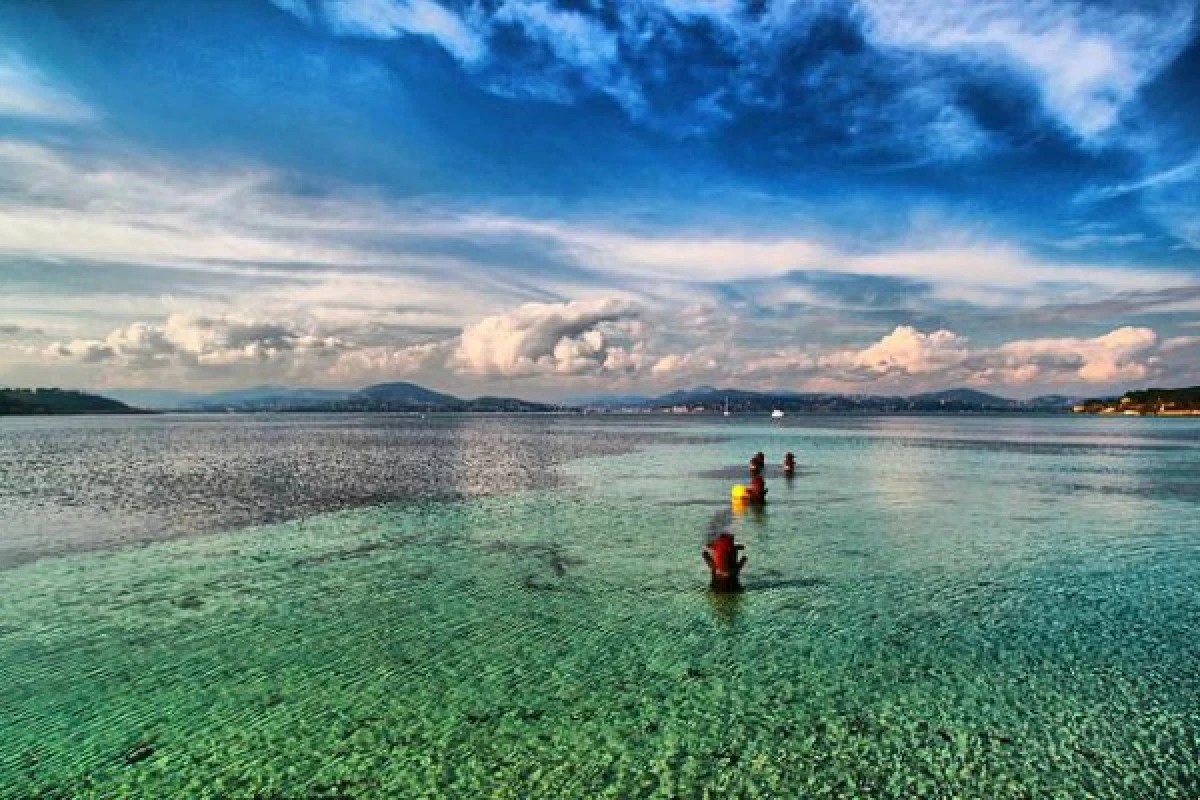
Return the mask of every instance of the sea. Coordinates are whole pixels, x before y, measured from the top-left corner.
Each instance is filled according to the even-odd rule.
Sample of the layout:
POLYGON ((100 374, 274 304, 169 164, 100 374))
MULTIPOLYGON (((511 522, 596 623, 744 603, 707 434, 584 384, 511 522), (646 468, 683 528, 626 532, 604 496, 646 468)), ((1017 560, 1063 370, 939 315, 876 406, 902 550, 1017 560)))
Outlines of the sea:
POLYGON ((0 798, 397 798, 1200 797, 1200 420, 1056 415, 807 416, 541 415, 328 415, 0 418, 0 798), (711 535, 727 528, 745 545, 744 592, 714 595, 700 551, 711 535), (733 509, 728 498, 756 450, 766 453, 769 502, 764 509, 733 509), (792 451, 799 467, 789 479, 778 465, 792 451))

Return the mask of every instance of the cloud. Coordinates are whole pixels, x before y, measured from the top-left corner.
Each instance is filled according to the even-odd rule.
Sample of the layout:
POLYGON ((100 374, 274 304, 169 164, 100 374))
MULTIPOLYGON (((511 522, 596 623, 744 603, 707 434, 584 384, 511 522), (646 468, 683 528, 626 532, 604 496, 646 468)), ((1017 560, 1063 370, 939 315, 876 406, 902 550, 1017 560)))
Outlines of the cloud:
POLYGON ((392 39, 407 35, 429 36, 456 58, 467 64, 475 63, 485 55, 484 45, 478 36, 459 15, 433 0, 331 0, 320 5, 321 14, 314 14, 310 5, 299 0, 270 0, 273 4, 310 24, 321 22, 335 35, 385 39, 392 39))
POLYGON ((1195 276, 1185 270, 1101 266, 1087 263, 1044 263, 1014 244, 987 239, 953 229, 914 232, 909 238, 865 251, 861 244, 852 252, 815 237, 715 235, 712 231, 637 233, 596 226, 481 213, 443 221, 443 234, 457 229, 461 234, 488 237, 518 235, 545 242, 598 274, 712 283, 786 276, 797 271, 920 281, 946 287, 972 287, 990 306, 1011 301, 1013 292, 1060 292, 1069 286, 1075 291, 1119 291, 1187 286, 1195 282, 1195 276))
POLYGON ((1195 211, 1200 202, 1200 152, 1169 167, 1154 170, 1134 181, 1104 186, 1092 186, 1076 194, 1074 202, 1085 205, 1099 203, 1128 195, 1135 195, 1149 214, 1158 221, 1167 232, 1191 249, 1200 249, 1200 222, 1195 211))
POLYGON ((189 311, 236 312, 250 306, 278 315, 301 312, 330 322, 399 323, 460 326, 487 311, 525 299, 557 297, 556 289, 579 288, 569 265, 532 283, 523 264, 506 262, 501 239, 513 237, 512 231, 490 232, 487 225, 461 213, 413 204, 393 205, 375 195, 350 191, 311 196, 289 193, 286 176, 260 167, 215 166, 199 170, 122 154, 64 153, 44 146, 0 139, 0 286, 12 275, 25 278, 0 290, 0 313, 42 309, 45 315, 70 310, 124 313, 135 319, 177 310, 186 297, 189 311), (94 287, 90 297, 81 297, 83 286, 94 287))
POLYGON ((971 347, 966 337, 945 329, 924 332, 903 324, 874 343, 860 349, 841 349, 814 356, 812 347, 743 354, 742 364, 732 371, 739 376, 773 378, 774 387, 801 380, 810 388, 834 390, 866 389, 885 390, 914 390, 960 385, 1010 387, 1033 385, 1104 384, 1141 380, 1156 373, 1162 354, 1193 345, 1192 337, 1177 337, 1159 347, 1157 333, 1147 328, 1123 327, 1093 338, 1061 337, 1016 340, 988 347, 971 347))
POLYGON ((651 374, 661 378, 685 374, 692 375, 720 370, 725 359, 719 359, 716 354, 702 350, 683 354, 670 353, 655 360, 650 370, 651 374))
POLYGON ((1148 328, 1123 327, 1094 338, 1051 338, 1013 341, 982 354, 980 367, 972 377, 978 382, 1017 384, 1065 378, 1091 383, 1110 383, 1116 381, 1139 380, 1146 377, 1151 366, 1147 355, 1158 339, 1156 333, 1148 328))
POLYGON ((59 151, 0 139, 0 317, 52 331, 54 363, 88 374, 160 375, 163 379, 288 380, 346 383, 419 374, 484 381, 527 376, 534 387, 574 381, 689 381, 698 375, 759 381, 842 380, 851 385, 908 380, 925 385, 968 381, 1095 380, 1094 375, 1159 369, 1140 355, 1113 358, 1111 369, 1091 350, 999 354, 968 347, 962 331, 978 336, 972 317, 985 305, 991 318, 1049 311, 1040 321, 1057 333, 1068 316, 1111 320, 1114 314, 1186 313, 1195 302, 1196 276, 1188 270, 1045 262, 1014 245, 926 225, 898 240, 848 247, 800 228, 790 237, 694 228, 624 226, 600 216, 581 221, 390 201, 381 195, 341 190, 309 195, 290 192, 284 176, 262 168, 224 165, 197 171, 153 160, 59 151), (828 342, 877 331, 881 322, 902 327, 862 350, 828 349, 828 342))
POLYGON ((1052 245, 1060 249, 1072 251, 1106 247, 1123 247, 1146 242, 1148 237, 1142 233, 1126 233, 1122 234, 1114 233, 1107 234, 1099 233, 1083 233, 1051 242, 1052 245))
POLYGON ((614 297, 554 304, 529 303, 505 313, 487 317, 465 328, 450 363, 459 371, 483 376, 524 377, 549 374, 566 376, 633 371, 645 365, 645 330, 638 309, 627 301, 614 297))
POLYGON ((830 0, 821 3, 747 2, 740 0, 652 0, 615 4, 574 4, 568 9, 547 0, 496 0, 470 3, 461 14, 429 0, 272 0, 276 5, 333 34, 387 38, 416 33, 433 37, 489 91, 570 102, 585 94, 608 94, 635 120, 686 135, 712 130, 747 112, 766 110, 808 113, 851 151, 876 147, 919 152, 925 160, 956 160, 976 155, 990 145, 992 136, 960 98, 970 81, 1003 75, 1033 85, 1049 115, 1082 141, 1094 142, 1117 126, 1123 110, 1187 45, 1194 10, 1185 0, 1163 0, 1134 7, 1053 0, 946 0, 932 7, 918 0, 830 0), (866 46, 826 41, 833 30, 866 46))
POLYGON ((1185 350, 1200 345, 1200 336, 1189 336, 1185 335, 1168 338, 1161 343, 1160 350, 1164 353, 1169 353, 1181 350, 1185 350))
POLYGON ((1021 339, 988 346, 972 347, 966 337, 946 329, 925 331, 903 324, 866 347, 829 350, 819 342, 766 349, 743 343, 741 347, 707 346, 658 356, 650 372, 652 378, 677 385, 732 378, 740 384, 766 389, 804 389, 818 391, 846 391, 907 392, 966 385, 1005 388, 1116 385, 1163 375, 1163 356, 1196 346, 1200 337, 1175 337, 1158 346, 1158 335, 1148 328, 1122 327, 1092 338, 1069 337, 1021 339))
POLYGON ((860 5, 867 17, 866 33, 877 43, 907 50, 950 54, 1003 66, 1011 66, 1036 84, 1047 110, 1083 140, 1094 139, 1117 125, 1122 108, 1134 98, 1139 90, 1169 64, 1188 42, 1194 10, 1188 2, 1163 2, 1141 5, 1079 3, 1060 0, 962 0, 930 4, 916 0, 862 0, 860 5))
POLYGON ((495 53, 483 78, 488 88, 500 94, 523 94, 558 102, 568 102, 573 99, 572 83, 577 79, 593 90, 610 96, 635 117, 643 113, 645 101, 642 93, 626 66, 619 62, 620 46, 618 33, 607 28, 599 21, 578 11, 559 9, 541 0, 504 0, 486 20, 490 37, 502 36, 506 31, 518 32, 530 49, 511 60, 502 53, 495 53))
POLYGON ((334 263, 355 258, 349 248, 323 247, 297 229, 289 235, 270 235, 271 210, 264 208, 274 175, 261 169, 202 172, 178 170, 158 163, 126 163, 114 158, 97 162, 81 156, 72 157, 46 147, 12 140, 0 140, 0 192, 12 193, 3 203, 4 215, 0 230, 0 252, 24 255, 152 260, 178 263, 185 260, 218 259, 266 262, 315 261, 334 263))
POLYGON ((133 370, 159 369, 174 366, 197 367, 220 367, 244 364, 257 365, 286 358, 305 356, 321 358, 336 356, 345 346, 339 339, 290 328, 280 324, 236 317, 212 318, 187 314, 173 314, 162 325, 138 322, 114 330, 102 339, 79 339, 52 344, 46 349, 50 356, 76 360, 85 364, 109 363, 133 370))
POLYGON ((1107 186, 1091 187, 1079 193, 1074 200, 1080 203, 1088 203, 1101 201, 1162 186, 1193 182, 1200 178, 1200 153, 1193 157, 1172 167, 1158 171, 1132 182, 1107 186))
POLYGON ((428 369, 441 370, 457 342, 456 338, 412 345, 393 345, 347 348, 327 370, 325 377, 334 384, 347 386, 360 386, 371 380, 413 377, 428 369))
POLYGON ((53 343, 34 354, 53 363, 74 364, 94 385, 129 386, 160 386, 166 383, 194 386, 230 387, 268 381, 294 384, 358 387, 379 381, 438 374, 458 341, 453 334, 421 342, 405 341, 404 332, 376 332, 356 330, 344 336, 325 330, 315 319, 291 319, 286 322, 242 315, 206 316, 178 312, 157 323, 137 322, 114 329, 102 338, 79 338, 53 343))
POLYGON ((74 124, 92 121, 95 115, 86 105, 66 91, 53 85, 44 75, 13 54, 0 51, 0 118, 13 117, 53 123, 74 124))
POLYGON ((850 371, 875 377, 882 375, 921 375, 949 370, 964 363, 969 355, 966 339, 948 330, 940 330, 925 334, 909 326, 899 326, 878 342, 860 351, 844 351, 821 358, 821 367, 850 371))
MULTIPOLYGON (((127 278, 132 286, 155 287, 153 296, 121 297, 111 283, 102 302, 107 312, 127 308, 134 319, 181 309, 162 303, 175 287, 207 313, 241 312, 247 291, 254 291, 254 306, 274 314, 306 313, 330 323, 370 322, 460 326, 524 300, 556 301, 602 291, 647 300, 662 296, 668 302, 711 301, 720 287, 767 280, 758 290, 773 302, 823 303, 833 283, 915 286, 923 303, 965 303, 997 307, 1028 306, 1049 301, 1087 302, 1134 290, 1181 291, 1196 284, 1195 273, 1180 269, 1044 262, 1012 244, 957 231, 922 228, 901 239, 849 249, 814 235, 772 236, 670 228, 657 231, 608 225, 604 221, 539 218, 416 203, 396 203, 371 193, 338 191, 312 196, 288 193, 286 177, 261 167, 225 165, 197 171, 162 162, 111 155, 66 154, 46 147, 0 139, 0 259, 45 263, 38 276, 53 299, 65 264, 88 262, 89 285, 110 265, 137 265, 148 272, 127 278)), ((0 309, 19 310, 36 299, 13 291, 0 292, 0 309)))
POLYGON ((642 236, 598 229, 544 225, 530 232, 556 240, 583 264, 608 271, 696 281, 726 281, 779 276, 802 271, 820 271, 839 274, 917 280, 945 287, 973 287, 987 304, 1004 304, 1013 292, 1047 291, 1050 284, 1103 291, 1182 286, 1194 283, 1194 276, 1181 270, 1102 267, 1084 263, 1045 263, 1009 243, 985 240, 952 231, 929 235, 873 252, 844 252, 834 245, 810 238, 716 237, 703 232, 691 236, 672 234, 642 236))
POLYGON ((1190 180, 1182 178, 1170 181, 1162 181, 1146 191, 1143 204, 1147 211, 1160 222, 1169 233, 1191 250, 1200 250, 1200 217, 1195 210, 1200 207, 1200 167, 1192 172, 1190 180))
POLYGON ((788 349, 765 353, 752 353, 738 359, 732 367, 732 373, 740 378, 753 379, 771 379, 777 386, 782 376, 787 376, 787 380, 792 380, 797 376, 806 376, 814 374, 818 366, 818 358, 804 350, 788 349))
POLYGON ((497 9, 492 19, 499 23, 517 25, 531 41, 543 43, 558 60, 596 74, 606 73, 616 62, 618 54, 617 36, 597 21, 577 11, 555 9, 545 2, 522 0, 506 0, 497 9))

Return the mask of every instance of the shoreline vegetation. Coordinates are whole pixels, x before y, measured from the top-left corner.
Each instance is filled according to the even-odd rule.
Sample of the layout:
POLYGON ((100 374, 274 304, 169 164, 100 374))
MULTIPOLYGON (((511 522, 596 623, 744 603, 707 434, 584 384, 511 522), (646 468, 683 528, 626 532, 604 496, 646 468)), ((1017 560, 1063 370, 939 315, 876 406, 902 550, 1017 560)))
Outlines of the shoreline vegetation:
POLYGON ((1131 391, 1119 397, 1089 399, 1072 407, 1074 413, 1087 414, 1141 416, 1200 416, 1200 386, 1171 389, 1152 388, 1138 391, 1131 391))

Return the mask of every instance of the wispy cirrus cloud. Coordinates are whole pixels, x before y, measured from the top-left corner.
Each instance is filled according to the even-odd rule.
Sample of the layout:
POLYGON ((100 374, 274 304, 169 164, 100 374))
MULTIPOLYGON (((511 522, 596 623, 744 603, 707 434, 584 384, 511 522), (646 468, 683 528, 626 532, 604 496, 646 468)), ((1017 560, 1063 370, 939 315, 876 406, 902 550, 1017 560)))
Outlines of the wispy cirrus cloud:
POLYGON ((1041 0, 974 0, 967 2, 920 3, 915 0, 862 0, 868 35, 879 44, 917 52, 944 53, 961 59, 1010 68, 1036 85, 1047 110, 1078 137, 1091 140, 1102 135, 1117 125, 1123 107, 1135 98, 1138 91, 1178 55, 1189 39, 1195 10, 1189 2, 1161 2, 1143 5, 1103 4, 1041 0))
POLYGON ((572 101, 581 91, 610 95, 635 119, 687 133, 725 124, 741 112, 790 106, 817 110, 848 144, 857 139, 878 139, 892 129, 897 146, 907 136, 925 137, 925 157, 955 159, 977 154, 993 136, 960 96, 979 72, 1005 73, 1034 87, 1046 113, 1081 140, 1094 141, 1112 131, 1140 90, 1171 62, 1188 41, 1195 8, 1182 0, 1166 0, 1138 7, 1048 0, 951 0, 932 7, 912 0, 841 0, 823 3, 657 0, 599 10, 538 0, 480 0, 455 4, 420 0, 317 0, 301 6, 294 0, 271 0, 279 6, 335 34, 392 38, 400 34, 431 35, 486 87, 503 94, 524 93, 560 102, 572 101))
MULTIPOLYGON (((236 311, 243 291, 253 288, 256 302, 278 309, 308 309, 330 323, 353 323, 460 326, 524 301, 548 302, 616 293, 652 304, 696 302, 732 287, 760 305, 873 305, 869 297, 908 297, 914 303, 948 302, 998 308, 1101 301, 1121 292, 1158 290, 1166 293, 1196 284, 1187 270, 1042 261, 1015 245, 952 229, 929 230, 851 250, 820 235, 769 236, 684 228, 644 230, 609 219, 536 218, 478 209, 391 203, 377 194, 356 192, 297 195, 287 190, 287 182, 266 167, 212 168, 200 172, 157 162, 109 156, 98 160, 29 144, 0 140, 0 187, 11 186, 8 199, 0 202, 0 259, 38 259, 49 276, 55 259, 93 264, 91 274, 109 264, 145 270, 122 280, 152 292, 143 303, 170 314, 176 306, 153 299, 178 292, 206 313, 236 311)), ((11 288, 0 308, 29 302, 11 288)), ((103 307, 114 311, 131 302, 109 297, 103 307)))
POLYGON ((14 53, 0 49, 0 119, 7 117, 53 123, 74 124, 88 122, 95 119, 95 112, 68 91, 56 85, 45 75, 14 53))
POLYGON ((1076 201, 1080 203, 1092 203, 1170 185, 1189 183, 1200 179, 1200 152, 1193 157, 1169 168, 1157 171, 1133 181, 1107 186, 1088 187, 1076 196, 1076 201))
POLYGON ((339 0, 335 2, 311 4, 302 0, 271 0, 274 4, 311 24, 321 24, 336 35, 391 39, 406 35, 427 36, 436 41, 455 57, 468 64, 478 61, 485 53, 485 45, 478 35, 459 15, 433 0, 339 0))
POLYGON ((780 237, 692 230, 640 231, 597 221, 530 217, 460 208, 391 203, 370 193, 327 194, 314 198, 290 194, 279 176, 262 167, 197 172, 155 162, 109 158, 96 162, 35 145, 0 140, 0 187, 36 187, 5 203, 0 233, 0 254, 44 258, 81 258, 139 263, 163 268, 300 278, 357 272, 379 281, 401 273, 424 278, 486 266, 494 279, 504 274, 503 265, 478 254, 500 254, 504 245, 522 241, 554 257, 553 275, 538 275, 546 287, 556 280, 566 294, 623 284, 648 288, 653 283, 706 284, 778 276, 807 271, 920 280, 952 293, 956 287, 996 291, 994 302, 1005 303, 1010 291, 1061 294, 1164 288, 1192 284, 1194 277, 1188 271, 1041 261, 1017 246, 956 230, 922 231, 906 239, 850 251, 817 235, 780 237))
POLYGON ((1075 202, 1082 205, 1098 205, 1108 201, 1128 196, 1136 197, 1147 212, 1159 221, 1165 230, 1181 242, 1194 250, 1200 250, 1200 224, 1196 211, 1200 204, 1200 152, 1168 167, 1152 170, 1134 180, 1111 185, 1087 187, 1075 196, 1075 202))

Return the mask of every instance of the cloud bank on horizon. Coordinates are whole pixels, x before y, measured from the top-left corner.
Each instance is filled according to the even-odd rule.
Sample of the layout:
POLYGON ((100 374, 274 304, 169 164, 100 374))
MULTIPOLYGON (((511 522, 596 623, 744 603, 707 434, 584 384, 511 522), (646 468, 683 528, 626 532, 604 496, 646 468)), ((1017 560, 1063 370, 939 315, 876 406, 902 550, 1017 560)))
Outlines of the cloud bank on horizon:
POLYGON ((215 389, 262 382, 338 386, 407 378, 463 394, 504 392, 546 398, 602 391, 653 391, 700 383, 812 390, 915 391, 967 384, 1019 396, 1054 391, 1095 395, 1137 384, 1200 384, 1200 10, 1192 0, 947 0, 931 6, 907 0, 267 0, 209 3, 14 3, 0 7, 0 384, 215 389))

